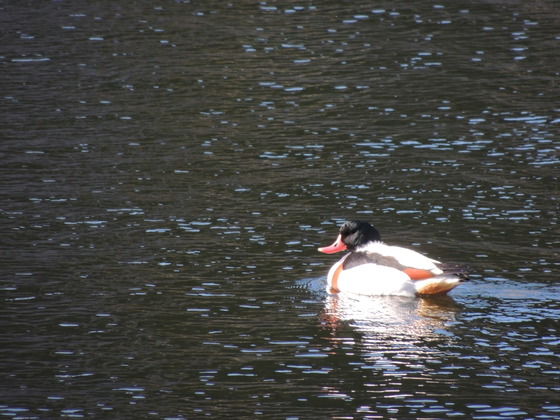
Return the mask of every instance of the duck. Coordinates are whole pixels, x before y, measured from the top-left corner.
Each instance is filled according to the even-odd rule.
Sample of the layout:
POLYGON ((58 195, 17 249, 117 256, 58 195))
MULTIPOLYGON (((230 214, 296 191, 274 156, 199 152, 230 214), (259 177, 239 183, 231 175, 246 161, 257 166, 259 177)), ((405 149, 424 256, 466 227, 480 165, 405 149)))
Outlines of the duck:
POLYGON ((317 248, 320 252, 330 254, 345 251, 349 251, 329 269, 327 280, 327 291, 333 295, 342 292, 363 295, 389 295, 422 297, 429 296, 446 295, 453 289, 469 279, 464 267, 446 265, 441 262, 409 249, 384 243, 377 229, 368 222, 356 220, 344 222, 340 228, 337 238, 330 246, 317 248))

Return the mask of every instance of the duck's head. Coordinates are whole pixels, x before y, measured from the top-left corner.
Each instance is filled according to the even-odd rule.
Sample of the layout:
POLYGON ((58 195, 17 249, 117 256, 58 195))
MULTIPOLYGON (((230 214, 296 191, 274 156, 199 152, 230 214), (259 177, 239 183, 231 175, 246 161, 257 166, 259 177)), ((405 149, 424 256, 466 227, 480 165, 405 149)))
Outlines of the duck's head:
POLYGON ((357 248, 369 242, 382 241, 379 232, 372 225, 367 222, 361 221, 347 221, 341 226, 338 237, 332 245, 326 247, 322 247, 318 249, 321 252, 329 254, 339 252, 344 250, 353 251, 357 248))

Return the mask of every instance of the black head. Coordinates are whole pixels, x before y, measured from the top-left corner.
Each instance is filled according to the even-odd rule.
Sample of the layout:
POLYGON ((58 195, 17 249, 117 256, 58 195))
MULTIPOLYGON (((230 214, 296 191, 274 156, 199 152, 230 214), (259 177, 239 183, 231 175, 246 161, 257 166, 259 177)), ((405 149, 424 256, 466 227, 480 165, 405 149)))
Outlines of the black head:
POLYGON ((370 223, 363 221, 346 221, 341 227, 339 232, 340 232, 342 242, 346 245, 348 250, 353 251, 358 247, 372 241, 382 241, 379 232, 370 223))

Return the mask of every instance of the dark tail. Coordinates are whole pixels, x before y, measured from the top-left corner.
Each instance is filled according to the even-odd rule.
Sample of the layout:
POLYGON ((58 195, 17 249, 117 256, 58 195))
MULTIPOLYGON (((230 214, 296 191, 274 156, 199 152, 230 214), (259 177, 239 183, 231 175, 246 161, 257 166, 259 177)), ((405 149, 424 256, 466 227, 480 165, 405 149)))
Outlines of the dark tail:
POLYGON ((459 278, 461 282, 465 282, 470 280, 470 278, 468 272, 468 267, 461 265, 447 264, 445 264, 439 267, 439 268, 443 270, 445 275, 446 274, 450 274, 455 275, 459 278))

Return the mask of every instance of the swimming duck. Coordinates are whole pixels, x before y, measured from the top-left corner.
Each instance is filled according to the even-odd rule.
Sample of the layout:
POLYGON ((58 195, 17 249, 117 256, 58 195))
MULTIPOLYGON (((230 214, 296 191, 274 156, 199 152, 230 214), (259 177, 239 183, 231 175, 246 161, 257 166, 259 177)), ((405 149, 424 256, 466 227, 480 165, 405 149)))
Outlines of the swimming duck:
POLYGON ((446 267, 441 262, 427 257, 415 251, 400 247, 388 245, 381 241, 381 237, 377 229, 367 222, 361 221, 347 221, 341 226, 338 237, 332 245, 317 249, 321 252, 329 254, 346 250, 350 252, 333 265, 329 271, 327 280, 328 284, 327 290, 331 293, 345 292, 366 295, 390 295, 413 296, 444 295, 469 278, 461 267, 446 267))

